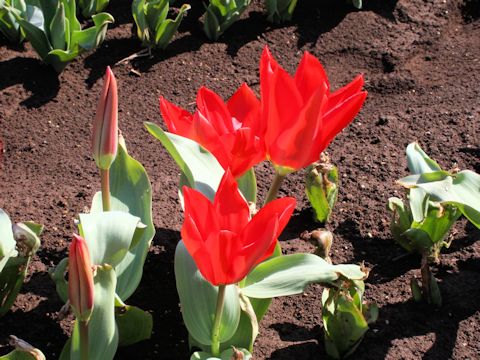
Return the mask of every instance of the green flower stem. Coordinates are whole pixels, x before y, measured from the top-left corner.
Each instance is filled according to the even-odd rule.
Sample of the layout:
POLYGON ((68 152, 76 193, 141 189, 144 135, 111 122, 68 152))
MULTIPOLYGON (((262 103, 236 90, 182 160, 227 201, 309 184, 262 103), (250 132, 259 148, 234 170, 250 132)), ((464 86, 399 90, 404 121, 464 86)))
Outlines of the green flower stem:
POLYGON ((109 180, 110 176, 109 170, 102 170, 101 168, 100 172, 101 178, 101 187, 102 201, 103 211, 107 212, 111 210, 110 191, 110 185, 109 180))
POLYGON ((216 308, 213 327, 212 330, 212 335, 211 352, 214 357, 220 357, 220 343, 219 339, 220 335, 220 328, 221 320, 223 312, 225 295, 226 285, 220 285, 218 291, 216 308))
POLYGON ((275 176, 272 182, 266 198, 263 205, 264 206, 266 205, 273 200, 275 200, 277 197, 278 192, 282 184, 282 183, 286 176, 286 174, 281 174, 280 172, 276 171, 275 176))
POLYGON ((88 321, 79 321, 80 344, 80 359, 83 360, 88 360, 89 358, 89 336, 88 325, 88 321))

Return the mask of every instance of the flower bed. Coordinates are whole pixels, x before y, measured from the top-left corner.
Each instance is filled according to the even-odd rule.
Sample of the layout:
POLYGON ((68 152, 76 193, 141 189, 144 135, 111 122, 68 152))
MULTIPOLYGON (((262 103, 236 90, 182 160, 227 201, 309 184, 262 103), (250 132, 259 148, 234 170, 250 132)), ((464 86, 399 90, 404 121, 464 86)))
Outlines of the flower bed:
MULTIPOLYGON (((455 166, 479 172, 479 60, 480 56, 478 15, 470 4, 414 1, 364 2, 364 11, 358 12, 338 1, 300 1, 291 25, 271 28, 264 20, 259 2, 216 43, 207 43, 197 19, 202 13, 193 6, 173 43, 155 58, 134 60, 133 65, 120 65, 114 68, 119 84, 119 122, 131 154, 144 164, 152 182, 155 238, 147 259, 142 282, 129 302, 153 314, 154 330, 151 340, 119 349, 116 358, 177 359, 188 358, 187 334, 179 310, 172 260, 183 219, 177 197, 178 169, 165 150, 144 130, 143 121, 161 123, 158 99, 160 95, 192 112, 197 89, 205 84, 227 99, 243 81, 259 92, 258 60, 264 45, 268 44, 280 63, 292 74, 304 49, 321 59, 335 89, 351 80, 356 73, 364 72, 369 97, 357 119, 331 143, 328 152, 340 171, 339 199, 328 227, 336 236, 331 256, 334 263, 357 263, 364 260, 371 271, 366 288, 366 298, 381 307, 379 321, 372 326, 354 357, 363 359, 440 358, 474 358, 480 350, 478 294, 479 257, 478 230, 462 221, 454 229, 455 240, 434 272, 439 280, 444 302, 440 312, 412 301, 408 281, 412 275, 419 276, 419 257, 403 255, 404 251, 394 243, 389 229, 390 215, 386 209, 387 198, 404 192, 394 181, 406 175, 405 146, 415 140, 447 170, 455 166)), ((5 145, 1 177, 1 205, 15 221, 31 219, 46 225, 42 246, 31 264, 28 279, 12 311, 0 320, 0 341, 15 333, 41 349, 50 358, 57 358, 71 328, 73 318, 59 320, 58 312, 63 304, 45 270, 65 257, 74 227, 72 219, 88 205, 97 189, 97 171, 90 153, 90 130, 104 69, 141 48, 131 34, 130 3, 122 2, 110 10, 117 21, 98 50, 72 62, 58 78, 39 62, 28 44, 26 52, 1 46, 0 55, 0 101, 1 137, 5 145)), ((263 321, 254 354, 254 359, 314 359, 325 355, 321 325, 321 287, 315 284, 303 295, 276 299, 263 321)), ((315 247, 299 238, 301 232, 317 228, 303 190, 304 172, 287 177, 280 194, 297 197, 297 209, 280 239, 285 253, 313 252, 315 247)), ((257 166, 260 199, 265 197, 272 175, 271 167, 264 162, 257 166)))

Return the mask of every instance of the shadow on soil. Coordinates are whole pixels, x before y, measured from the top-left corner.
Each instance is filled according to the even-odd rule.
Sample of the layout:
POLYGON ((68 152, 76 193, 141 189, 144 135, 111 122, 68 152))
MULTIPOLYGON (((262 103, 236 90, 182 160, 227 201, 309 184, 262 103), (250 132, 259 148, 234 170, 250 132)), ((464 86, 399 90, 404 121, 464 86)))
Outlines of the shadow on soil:
POLYGON ((38 108, 57 96, 60 84, 57 73, 49 66, 44 64, 39 60, 31 58, 17 57, 12 59, 0 62, 0 74, 2 74, 0 81, 0 90, 14 85, 21 84, 24 89, 32 93, 30 97, 21 102, 22 105, 31 108, 38 108))

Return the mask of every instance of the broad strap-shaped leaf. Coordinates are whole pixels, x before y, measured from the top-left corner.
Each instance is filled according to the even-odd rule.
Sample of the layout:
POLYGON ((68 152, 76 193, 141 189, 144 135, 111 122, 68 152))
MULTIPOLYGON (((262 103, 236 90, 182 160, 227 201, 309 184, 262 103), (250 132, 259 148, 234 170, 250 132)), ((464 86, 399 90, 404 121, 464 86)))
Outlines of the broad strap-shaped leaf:
POLYGON ((465 170, 455 174, 449 174, 443 171, 408 176, 398 180, 400 184, 408 188, 421 188, 428 194, 431 201, 438 202, 442 204, 451 204, 457 207, 462 213, 466 217, 476 226, 480 228, 480 175, 470 170, 465 170))
MULTIPOLYGON (((185 14, 191 7, 189 4, 183 4, 180 9, 175 19, 167 19, 158 24, 155 30, 155 44, 161 49, 165 49, 168 45, 176 32, 179 26, 182 21, 185 14)), ((165 0, 167 3, 169 1, 165 0)))
POLYGON ((116 320, 119 331, 119 346, 127 346, 138 342, 144 340, 150 339, 153 326, 153 319, 151 314, 134 306, 124 305, 126 306, 116 307, 116 320))
POLYGON ((10 257, 0 274, 0 318, 4 316, 12 307, 21 288, 25 279, 28 267, 28 262, 29 258, 19 257, 10 257))
POLYGON ((10 257, 16 256, 16 252, 15 248, 16 246, 16 242, 13 236, 12 228, 12 224, 10 219, 7 214, 4 210, 0 209, 0 273, 10 257))
POLYGON ((81 236, 85 239, 89 250, 92 264, 97 265, 109 264, 114 267, 118 265, 123 259, 129 250, 131 243, 140 220, 139 218, 128 213, 120 211, 112 211, 108 212, 96 212, 88 214, 79 214, 80 222, 79 227, 81 236))
MULTIPOLYGON (((119 334, 115 319, 115 296, 116 278, 114 269, 111 266, 107 265, 98 268, 94 279, 95 283, 95 287, 94 291, 95 295, 93 312, 89 322, 89 360, 109 360, 113 359, 117 349, 119 340, 119 334)), ((78 321, 76 321, 72 335, 69 341, 67 341, 60 357, 61 360, 81 360, 80 355, 80 339, 78 321)))
POLYGON ((407 147, 406 151, 408 167, 412 174, 419 174, 433 172, 442 170, 438 163, 429 157, 421 148, 417 143, 410 143, 407 147))
MULTIPOLYGON (((128 154, 124 141, 120 141, 119 144, 116 158, 110 169, 110 190, 112 198, 111 207, 114 210, 125 212, 140 218, 141 223, 146 225, 141 237, 136 246, 130 247, 126 255, 115 268, 117 276, 117 293, 124 302, 131 296, 138 286, 142 277, 144 263, 152 240, 155 234, 155 229, 152 218, 152 191, 150 182, 146 171, 142 164, 128 154)), ((91 212, 95 213, 102 211, 102 206, 101 193, 99 192, 93 198, 91 212)))
MULTIPOLYGON (((212 285, 204 279, 182 241, 180 241, 177 246, 175 254, 175 270, 176 284, 181 304, 183 320, 190 334, 195 340, 201 344, 210 345, 216 305, 217 300, 218 288, 212 285)), ((235 285, 228 285, 226 288, 224 308, 220 328, 220 342, 224 342, 230 339, 236 331, 239 323, 241 311, 237 289, 235 285)))
POLYGON ((239 189, 247 201, 256 204, 257 200, 257 185, 255 173, 254 168, 250 168, 246 173, 236 180, 238 184, 239 189))
POLYGON ((270 259, 260 264, 248 275, 246 284, 241 290, 246 296, 254 298, 269 298, 292 295, 302 293, 309 284, 314 283, 332 283, 337 280, 340 276, 354 280, 360 280, 365 278, 367 274, 362 271, 359 265, 334 265, 330 264, 320 257, 312 254, 293 254, 270 259))
POLYGON ((212 200, 223 175, 224 171, 214 156, 197 143, 187 138, 163 131, 159 126, 153 123, 146 122, 145 125, 150 134, 159 140, 175 161, 181 170, 186 185, 199 191, 212 200))

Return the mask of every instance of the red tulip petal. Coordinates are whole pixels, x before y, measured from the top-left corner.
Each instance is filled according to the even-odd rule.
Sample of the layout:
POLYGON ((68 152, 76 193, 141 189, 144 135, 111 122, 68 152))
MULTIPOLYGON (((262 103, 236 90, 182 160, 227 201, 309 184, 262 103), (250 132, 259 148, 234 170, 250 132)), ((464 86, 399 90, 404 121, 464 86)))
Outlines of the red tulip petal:
POLYGON ((256 221, 254 220, 257 215, 252 220, 245 228, 241 235, 241 241, 244 245, 241 254, 245 262, 245 269, 241 276, 242 279, 259 263, 273 254, 274 246, 271 245, 276 243, 276 235, 278 231, 279 224, 278 219, 278 214, 272 214, 267 217, 260 216, 256 221))
POLYGON ((221 230, 228 230, 238 234, 241 232, 248 222, 250 218, 250 210, 246 201, 240 193, 238 189, 238 186, 230 170, 228 168, 223 176, 214 198, 214 206, 221 230))
POLYGON ((167 127, 169 132, 192 139, 193 133, 193 116, 187 111, 171 103, 161 96, 160 99, 160 108, 161 114, 167 127))
POLYGON ((266 156, 264 144, 260 141, 259 137, 255 136, 252 130, 248 128, 243 128, 236 131, 233 146, 229 151, 230 153, 230 161, 229 166, 232 173, 235 178, 239 177, 252 167, 264 160, 266 156))
POLYGON ((70 302, 75 311, 77 317, 82 321, 88 321, 92 312, 94 305, 94 282, 92 268, 89 251, 86 243, 84 239, 74 233, 74 238, 69 249, 69 282, 68 290, 70 302))
POLYGON ((272 56, 269 50, 268 46, 265 46, 262 52, 260 63, 260 76, 261 98, 262 111, 263 115, 261 119, 261 123, 260 134, 263 134, 269 124, 269 108, 268 104, 270 96, 269 94, 271 86, 272 78, 274 73, 277 68, 281 68, 272 56))
POLYGON ((265 222, 268 218, 273 216, 273 214, 276 214, 278 221, 278 225, 275 236, 268 249, 263 256, 258 262, 264 261, 264 260, 272 255, 275 249, 276 244, 278 238, 288 223, 295 208, 296 204, 296 199, 289 197, 285 197, 270 202, 264 207, 255 215, 251 221, 265 222))
POLYGON ((220 164, 224 169, 228 167, 229 161, 229 155, 227 150, 221 140, 220 136, 210 122, 203 114, 197 111, 193 117, 193 124, 194 130, 191 139, 197 142, 204 147, 211 153, 213 154, 220 164))
POLYGON ((305 52, 295 74, 295 82, 305 104, 310 98, 320 87, 324 88, 326 86, 328 92, 329 90, 329 84, 326 72, 318 59, 309 53, 305 52))
MULTIPOLYGON (((274 164, 295 169, 300 169, 317 160, 320 154, 317 150, 319 148, 318 139, 318 134, 321 129, 321 118, 323 110, 327 103, 327 88, 324 83, 324 88, 320 87, 310 98, 304 107, 297 111, 295 119, 291 122, 290 126, 285 125, 278 133, 274 141, 267 139, 267 151, 271 160, 274 164)), ((289 108, 289 103, 284 102, 283 107, 289 108)), ((266 132, 270 135, 270 129, 266 132)))
POLYGON ((321 135, 321 142, 326 148, 336 135, 352 121, 360 110, 367 96, 367 92, 363 91, 358 93, 339 104, 334 108, 329 110, 329 112, 324 115, 323 122, 323 129, 321 135))
POLYGON ((330 94, 329 99, 328 108, 331 109, 336 107, 340 103, 357 93, 360 92, 364 84, 364 79, 362 74, 360 74, 351 82, 345 86, 341 88, 330 94))
POLYGON ((218 134, 220 135, 233 132, 234 128, 232 118, 223 100, 214 92, 205 87, 201 87, 197 96, 197 107, 199 112, 203 114, 208 121, 212 124, 218 134))
POLYGON ((217 238, 208 243, 208 248, 211 255, 212 264, 215 274, 215 280, 214 285, 227 284, 232 284, 238 282, 242 279, 241 274, 244 273, 244 267, 243 262, 240 256, 241 252, 241 242, 237 233, 226 230, 221 230, 217 238))
POLYGON ((246 127, 259 126, 260 106, 260 102, 252 90, 244 83, 234 94, 227 102, 227 107, 232 117, 236 119, 241 127, 246 127))
POLYGON ((185 208, 185 220, 182 230, 182 237, 187 244, 187 240, 191 243, 206 242, 211 233, 218 233, 220 230, 219 222, 212 203, 203 194, 196 190, 183 186, 183 192, 185 208))
POLYGON ((192 237, 192 234, 195 234, 195 225, 191 218, 186 218, 182 228, 182 239, 188 252, 192 257, 199 271, 206 280, 215 285, 216 281, 215 269, 213 268, 212 257, 209 246, 211 242, 210 238, 214 238, 218 236, 218 232, 216 233, 212 232, 205 241, 199 241, 192 237), (192 229, 194 233, 191 233, 192 229), (189 224, 186 225, 187 221, 189 224))
POLYGON ((265 99, 269 117, 267 120, 268 125, 265 139, 268 151, 270 151, 270 147, 275 144, 279 135, 289 128, 296 125, 297 119, 302 107, 303 101, 295 85, 294 81, 286 71, 278 67, 271 80, 271 87, 269 90, 269 98, 265 99))

